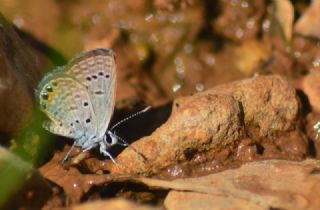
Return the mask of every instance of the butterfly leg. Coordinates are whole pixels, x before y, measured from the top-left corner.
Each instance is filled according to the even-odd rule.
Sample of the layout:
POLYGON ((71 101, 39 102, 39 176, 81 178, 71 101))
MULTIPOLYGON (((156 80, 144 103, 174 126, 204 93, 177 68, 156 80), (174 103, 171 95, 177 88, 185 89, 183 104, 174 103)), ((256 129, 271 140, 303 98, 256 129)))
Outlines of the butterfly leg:
POLYGON ((320 121, 318 121, 313 127, 316 132, 315 140, 317 140, 319 136, 320 132, 320 121))
POLYGON ((66 162, 69 157, 71 152, 75 146, 76 144, 76 140, 72 145, 71 147, 65 156, 62 161, 62 163, 66 162))
POLYGON ((100 153, 101 153, 106 156, 109 157, 112 162, 116 165, 118 165, 118 164, 112 156, 107 150, 107 149, 106 145, 104 141, 101 141, 100 144, 100 153))

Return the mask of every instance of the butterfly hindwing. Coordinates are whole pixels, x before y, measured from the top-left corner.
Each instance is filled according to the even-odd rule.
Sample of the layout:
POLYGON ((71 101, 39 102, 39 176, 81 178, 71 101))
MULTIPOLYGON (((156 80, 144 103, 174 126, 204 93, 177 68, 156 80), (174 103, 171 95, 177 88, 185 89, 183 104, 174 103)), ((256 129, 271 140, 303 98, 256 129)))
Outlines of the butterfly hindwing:
POLYGON ((63 136, 65 137, 72 138, 74 137, 71 132, 71 135, 70 133, 71 129, 69 127, 63 126, 60 125, 60 122, 56 121, 45 121, 44 123, 43 121, 42 127, 48 131, 57 135, 63 136))
POLYGON ((50 131, 57 134, 76 139, 76 141, 83 141, 95 135, 97 131, 96 120, 88 91, 86 87, 70 76, 59 73, 60 74, 53 74, 46 78, 46 81, 40 83, 38 94, 41 109, 49 117, 52 122, 44 126, 50 131))

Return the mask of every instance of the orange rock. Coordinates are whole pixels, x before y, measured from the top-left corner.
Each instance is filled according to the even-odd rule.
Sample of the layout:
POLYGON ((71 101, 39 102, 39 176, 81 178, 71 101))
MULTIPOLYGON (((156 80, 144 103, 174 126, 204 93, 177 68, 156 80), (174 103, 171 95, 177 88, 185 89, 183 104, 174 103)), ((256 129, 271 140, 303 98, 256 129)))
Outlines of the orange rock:
MULTIPOLYGON (((135 142, 118 156, 117 160, 122 167, 114 165, 111 169, 111 173, 150 174, 155 174, 171 165, 183 162, 188 159, 185 154, 187 150, 192 150, 198 152, 210 152, 212 160, 214 153, 224 148, 228 145, 235 144, 243 138, 245 133, 250 133, 251 138, 258 139, 278 133, 295 130, 297 122, 299 106, 295 91, 285 79, 279 76, 262 76, 219 86, 189 97, 184 97, 176 99, 173 104, 173 111, 168 121, 149 136, 143 138, 135 142)), ((306 140, 298 134, 293 136, 303 143, 295 143, 297 145, 308 146, 302 142, 306 140)), ((300 155, 301 151, 296 154, 300 155)))
POLYGON ((315 111, 320 112, 320 73, 319 71, 315 71, 304 77, 304 78, 302 82, 302 87, 304 91, 308 97, 310 103, 312 107, 315 111))

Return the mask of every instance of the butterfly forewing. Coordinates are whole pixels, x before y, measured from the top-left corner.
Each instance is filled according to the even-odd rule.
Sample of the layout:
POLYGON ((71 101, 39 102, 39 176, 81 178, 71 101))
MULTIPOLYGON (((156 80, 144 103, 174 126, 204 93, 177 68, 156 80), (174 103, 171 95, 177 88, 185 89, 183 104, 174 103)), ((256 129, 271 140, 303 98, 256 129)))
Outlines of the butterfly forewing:
MULTIPOLYGON (((96 121, 92 106, 90 102, 90 98, 86 87, 70 76, 64 75, 53 75, 50 80, 45 82, 44 85, 39 87, 39 98, 40 106, 43 112, 46 113, 52 122, 50 124, 46 123, 44 127, 50 131, 57 134, 73 138, 77 141, 82 141, 85 139, 89 139, 97 133, 97 127, 91 125, 96 123, 96 121)), ((81 142, 77 142, 77 145, 81 145, 81 142)))
POLYGON ((115 98, 116 73, 114 53, 108 49, 98 49, 82 54, 74 59, 65 67, 65 73, 75 78, 80 81, 88 88, 88 92, 93 108, 97 121, 98 134, 98 139, 100 139, 104 136, 112 115, 114 106, 115 98))

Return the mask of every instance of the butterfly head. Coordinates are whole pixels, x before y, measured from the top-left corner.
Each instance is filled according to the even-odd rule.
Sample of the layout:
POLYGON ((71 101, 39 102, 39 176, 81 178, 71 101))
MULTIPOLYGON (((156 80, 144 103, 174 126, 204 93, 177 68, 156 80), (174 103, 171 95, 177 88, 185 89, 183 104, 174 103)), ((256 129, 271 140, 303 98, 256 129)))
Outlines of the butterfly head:
POLYGON ((105 144, 109 147, 111 147, 117 144, 118 142, 118 136, 116 134, 109 130, 105 136, 104 135, 104 140, 105 144))

